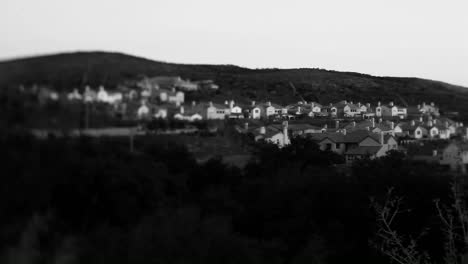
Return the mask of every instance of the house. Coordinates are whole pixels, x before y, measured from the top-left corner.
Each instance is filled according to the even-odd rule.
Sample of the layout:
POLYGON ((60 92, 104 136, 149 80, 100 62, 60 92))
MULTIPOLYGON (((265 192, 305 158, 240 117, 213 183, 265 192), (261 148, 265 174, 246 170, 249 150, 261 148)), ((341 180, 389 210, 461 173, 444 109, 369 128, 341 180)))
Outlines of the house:
POLYGON ((357 105, 352 103, 353 102, 349 103, 346 102, 345 106, 343 108, 343 112, 345 117, 353 117, 359 115, 361 115, 361 105, 357 105))
POLYGON ((167 119, 169 116, 169 111, 174 109, 174 106, 166 104, 161 105, 161 104, 157 105, 153 105, 151 111, 153 113, 153 117, 157 119, 167 119))
POLYGON ((373 147, 384 146, 387 151, 392 149, 396 149, 398 145, 396 141, 392 135, 385 135, 382 133, 378 134, 365 130, 360 130, 348 133, 345 128, 340 132, 327 132, 320 134, 312 134, 308 135, 312 140, 316 141, 319 145, 321 150, 329 150, 341 155, 343 155, 348 151, 355 148, 364 146, 369 147, 373 147))
POLYGON ((311 106, 305 102, 297 102, 299 103, 289 105, 284 108, 283 111, 283 116, 286 116, 291 119, 291 118, 304 117, 308 116, 309 117, 314 117, 315 115, 311 106))
POLYGON ((466 172, 466 167, 468 163, 468 143, 464 142, 451 142, 443 151, 442 157, 439 164, 449 166, 453 170, 461 170, 462 172, 466 172))
POLYGON ((370 132, 377 133, 391 134, 393 135, 399 132, 400 128, 396 126, 394 122, 390 121, 383 121, 379 118, 379 122, 375 122, 375 118, 371 118, 371 119, 364 120, 360 122, 356 122, 354 121, 343 127, 349 131, 364 130, 372 131, 370 132))
POLYGON ((211 90, 218 90, 219 88, 220 87, 216 84, 215 84, 213 80, 201 80, 196 82, 198 85, 200 89, 211 90))
POLYGON ((82 100, 83 98, 83 96, 79 93, 78 89, 75 88, 72 92, 67 95, 68 100, 72 101, 75 100, 82 100))
POLYGON ((184 80, 180 79, 174 86, 180 90, 187 91, 196 91, 200 88, 199 87, 198 83, 192 82, 189 80, 184 80))
POLYGON ((211 120, 217 120, 224 119, 228 116, 230 115, 230 110, 229 105, 226 105, 216 104, 212 102, 209 102, 208 106, 206 109, 206 119, 211 120))
POLYGON ((234 100, 231 100, 229 103, 229 110, 230 108, 229 118, 236 119, 240 119, 244 118, 243 111, 242 107, 238 104, 235 104, 234 100))
POLYGON ((96 99, 99 103, 100 102, 111 104, 114 104, 119 102, 122 101, 123 97, 122 93, 118 92, 107 92, 104 87, 105 86, 100 86, 97 95, 96 99))
MULTIPOLYGON (((288 133, 293 137, 315 133, 322 133, 326 131, 326 129, 322 127, 319 127, 308 124, 302 123, 298 123, 300 124, 289 124, 288 127, 288 133)), ((280 129, 279 125, 271 125, 274 126, 278 129, 280 129)))
POLYGON ((85 103, 91 103, 97 100, 97 93, 93 90, 89 87, 91 86, 86 86, 83 95, 83 99, 85 103))
POLYGON ((170 90, 163 89, 155 90, 154 93, 158 98, 159 96, 159 101, 164 102, 175 103, 173 104, 179 105, 183 104, 185 100, 185 97, 184 92, 180 91, 176 91, 174 87, 170 90))
POLYGON ((199 121, 203 119, 203 118, 198 108, 194 107, 187 109, 189 111, 186 111, 184 106, 180 106, 179 111, 179 112, 174 115, 174 119, 192 122, 199 121))
POLYGON ((424 102, 423 101, 422 105, 418 105, 418 111, 422 114, 433 114, 431 115, 439 116, 439 108, 435 106, 434 102, 431 102, 430 105, 428 105, 424 102))
POLYGON ((395 103, 391 102, 387 105, 382 105, 379 101, 378 104, 376 108, 376 112, 375 112, 377 117, 398 117, 402 119, 406 118, 407 114, 407 108, 399 106, 394 105, 394 104, 395 103))
POLYGON ((142 101, 140 106, 137 111, 137 118, 140 119, 145 119, 149 117, 150 115, 150 109, 147 104, 146 101, 142 101))
POLYGON ((275 144, 280 148, 281 148, 290 144, 291 143, 288 134, 288 122, 284 121, 282 125, 281 129, 279 129, 275 126, 261 126, 261 127, 250 130, 249 133, 253 135, 255 141, 262 141, 269 142, 275 144))
POLYGON ((264 109, 265 110, 261 112, 263 118, 267 118, 275 116, 280 116, 284 114, 287 110, 281 106, 276 104, 274 104, 269 101, 262 105, 262 109, 264 109))
POLYGON ((97 101, 100 102, 107 102, 108 96, 108 94, 104 87, 105 86, 101 86, 98 88, 97 97, 97 101))
POLYGON ((255 101, 252 101, 250 106, 244 108, 244 115, 252 119, 261 119, 262 115, 262 112, 263 108, 259 105, 257 105, 255 101))
POLYGON ((333 117, 337 117, 338 113, 338 109, 330 103, 328 106, 324 106, 321 108, 321 112, 326 116, 333 117))

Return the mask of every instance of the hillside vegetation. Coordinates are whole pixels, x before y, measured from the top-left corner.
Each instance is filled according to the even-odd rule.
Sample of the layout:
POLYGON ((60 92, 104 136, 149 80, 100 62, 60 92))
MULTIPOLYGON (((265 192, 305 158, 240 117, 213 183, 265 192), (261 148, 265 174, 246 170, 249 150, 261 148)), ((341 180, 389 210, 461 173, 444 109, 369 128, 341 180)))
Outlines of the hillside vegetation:
POLYGON ((213 93, 202 93, 189 95, 189 99, 204 100, 222 100, 233 98, 237 100, 246 102, 251 100, 262 101, 270 100, 280 103, 290 103, 301 98, 327 103, 345 99, 364 102, 375 102, 379 100, 386 102, 392 100, 399 104, 415 104, 423 102, 435 102, 447 111, 459 111, 462 119, 468 119, 468 103, 468 89, 436 81, 413 78, 377 77, 356 73, 330 71, 319 69, 250 69, 229 65, 200 65, 178 64, 154 61, 118 53, 92 52, 79 52, 74 53, 51 55, 0 62, 0 87, 33 84, 33 83, 48 84, 59 90, 67 90, 87 84, 94 86, 103 84, 110 89, 126 80, 138 78, 142 76, 178 75, 186 79, 198 80, 203 79, 213 79, 221 87, 220 91, 213 93))

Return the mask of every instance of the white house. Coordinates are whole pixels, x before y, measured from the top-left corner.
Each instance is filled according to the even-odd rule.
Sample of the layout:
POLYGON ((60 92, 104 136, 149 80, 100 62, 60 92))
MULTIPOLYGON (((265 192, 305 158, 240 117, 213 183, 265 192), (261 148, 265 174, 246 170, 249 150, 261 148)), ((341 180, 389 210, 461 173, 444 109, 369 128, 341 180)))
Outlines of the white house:
POLYGON ((150 109, 147 105, 146 102, 142 101, 141 106, 138 108, 137 112, 137 116, 139 119, 143 119, 149 117, 150 113, 150 109))
POLYGON ((97 101, 100 102, 107 102, 108 100, 108 94, 104 87, 105 86, 100 86, 98 91, 97 94, 97 101))
POLYGON ((83 98, 83 96, 79 93, 78 89, 75 88, 72 92, 67 95, 68 100, 72 101, 73 100, 82 100, 83 98))
POLYGON ((229 106, 222 105, 218 104, 215 104, 211 102, 209 102, 209 104, 207 108, 206 109, 206 115, 208 120, 215 120, 224 119, 228 116, 230 115, 230 110, 229 106))
POLYGON ((284 121, 282 125, 282 129, 279 129, 274 126, 263 126, 259 128, 252 130, 251 132, 254 136, 255 141, 259 141, 262 140, 275 144, 280 148, 281 148, 290 144, 291 143, 289 138, 288 131, 288 122, 284 121))
POLYGON ((245 111, 251 119, 261 119, 262 115, 262 107, 258 105, 257 106, 255 101, 252 101, 251 106, 245 109, 245 111))
POLYGON ((93 90, 89 87, 91 86, 86 86, 83 95, 83 99, 85 103, 89 103, 93 102, 97 100, 97 93, 93 90))

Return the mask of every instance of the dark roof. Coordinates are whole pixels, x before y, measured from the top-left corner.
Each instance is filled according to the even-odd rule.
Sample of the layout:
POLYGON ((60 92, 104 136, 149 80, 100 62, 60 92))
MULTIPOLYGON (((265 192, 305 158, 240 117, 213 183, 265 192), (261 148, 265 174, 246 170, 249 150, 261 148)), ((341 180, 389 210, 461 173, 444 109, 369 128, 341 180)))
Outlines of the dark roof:
POLYGON ((381 150, 383 146, 358 146, 360 147, 352 148, 345 152, 345 155, 375 155, 377 152, 381 150))
MULTIPOLYGON (((337 143, 359 143, 365 139, 369 137, 373 139, 378 142, 380 142, 380 134, 369 132, 371 131, 363 130, 359 130, 351 132, 350 132, 345 135, 344 134, 339 132, 335 133, 325 132, 327 133, 311 134, 309 137, 313 140, 317 141, 321 141, 328 138, 330 140, 337 143)), ((387 137, 388 141, 389 137, 387 137)))

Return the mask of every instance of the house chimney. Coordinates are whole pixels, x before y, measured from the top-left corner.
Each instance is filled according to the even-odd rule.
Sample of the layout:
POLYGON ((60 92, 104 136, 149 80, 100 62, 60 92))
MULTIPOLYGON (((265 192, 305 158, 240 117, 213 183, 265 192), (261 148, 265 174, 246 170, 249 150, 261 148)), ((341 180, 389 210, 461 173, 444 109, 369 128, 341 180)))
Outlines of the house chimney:
POLYGON ((366 128, 367 131, 370 131, 370 127, 368 125, 366 128))
POLYGON ((435 103, 433 102, 431 102, 431 106, 434 107, 435 105, 435 103))
POLYGON ((389 104, 392 108, 394 104, 392 100, 389 104))
POLYGON ((312 111, 315 106, 315 103, 313 102, 312 101, 311 106, 312 111))
POLYGON ((181 104, 180 101, 176 101, 176 105, 178 108, 181 104))
POLYGON ((172 92, 175 93, 176 91, 175 87, 172 87, 172 92))
POLYGON ((392 120, 391 125, 391 129, 394 130, 395 128, 395 124, 392 120))
POLYGON ((247 122, 245 123, 244 124, 244 130, 247 131, 248 131, 249 125, 249 123, 247 122))
POLYGON ((411 126, 415 126, 415 120, 411 120, 411 126))
POLYGON ((375 118, 373 118, 371 119, 372 125, 373 129, 375 126, 375 118))
POLYGON ((347 130, 345 129, 342 130, 343 135, 346 135, 347 134, 347 130))
POLYGON ((430 119, 427 123, 428 126, 431 127, 433 126, 433 121, 431 120, 430 119))
POLYGON ((382 123, 383 119, 381 118, 379 118, 379 123, 382 123))
POLYGON ((254 101, 252 101, 251 104, 252 107, 255 106, 256 102, 254 101))
POLYGON ((344 100, 344 103, 347 104, 348 103, 347 100, 344 100))
POLYGON ((323 128, 326 129, 328 129, 328 125, 326 123, 323 128))
POLYGON ((268 106, 271 106, 271 102, 269 100, 267 103, 268 106))
POLYGON ((378 106, 380 107, 381 106, 381 102, 379 100, 378 102, 378 106))
POLYGON ((337 119, 335 122, 335 128, 338 129, 339 127, 339 123, 340 123, 337 119))
POLYGON ((196 106, 196 101, 192 101, 192 106, 196 106))
POLYGON ((353 101, 350 101, 351 106, 353 103, 353 101))
POLYGON ((445 123, 445 127, 448 128, 449 128, 449 122, 447 120, 445 123))
POLYGON ((184 114, 184 108, 182 105, 180 108, 180 114, 184 114))
POLYGON ((361 108, 361 104, 362 103, 358 102, 358 107, 361 108))
POLYGON ((383 145, 384 145, 384 133, 382 132, 380 132, 380 144, 383 145))
POLYGON ((432 156, 436 157, 438 155, 438 151, 436 149, 432 151, 432 156))
POLYGON ((265 126, 261 126, 263 127, 260 127, 260 129, 259 133, 263 135, 267 134, 266 133, 266 129, 265 126))
POLYGON ((213 104, 210 100, 209 105, 209 107, 213 107, 213 104))
POLYGON ((233 109, 234 105, 234 100, 231 100, 229 106, 231 110, 233 109))
POLYGON ((418 109, 421 109, 421 105, 419 103, 417 106, 418 109))
POLYGON ((426 105, 424 101, 422 104, 422 107, 425 107, 426 105))
POLYGON ((367 103, 366 106, 368 109, 367 108, 368 112, 371 106, 370 103, 367 103))
POLYGON ((225 105, 229 105, 229 103, 226 99, 225 104, 225 105))
POLYGON ((356 126, 356 122, 354 120, 352 123, 353 128, 357 127, 356 126))
POLYGON ((297 108, 297 114, 300 114, 301 112, 301 108, 299 105, 297 108))
POLYGON ((423 119, 422 115, 421 117, 420 115, 419 122, 423 123, 421 122, 424 122, 423 119))

